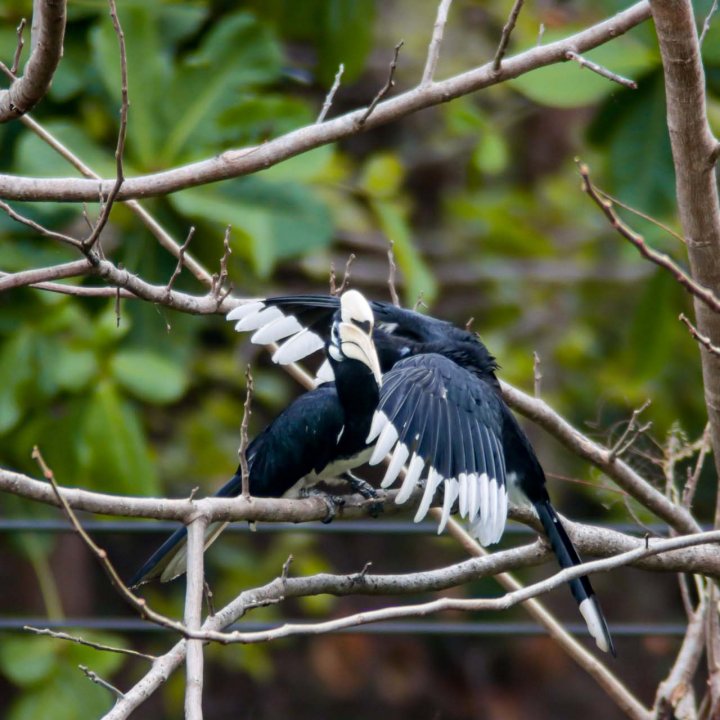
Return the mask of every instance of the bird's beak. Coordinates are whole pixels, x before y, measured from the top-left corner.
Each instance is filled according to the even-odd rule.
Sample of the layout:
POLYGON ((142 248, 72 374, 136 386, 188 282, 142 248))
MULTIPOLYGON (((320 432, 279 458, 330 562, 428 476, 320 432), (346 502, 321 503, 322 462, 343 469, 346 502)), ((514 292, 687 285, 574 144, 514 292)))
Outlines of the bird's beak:
POLYGON ((370 369, 374 376, 379 387, 382 385, 382 375, 378 356, 373 342, 371 336, 355 325, 344 322, 340 322, 338 328, 339 338, 342 352, 346 357, 357 360, 363 363, 370 369))

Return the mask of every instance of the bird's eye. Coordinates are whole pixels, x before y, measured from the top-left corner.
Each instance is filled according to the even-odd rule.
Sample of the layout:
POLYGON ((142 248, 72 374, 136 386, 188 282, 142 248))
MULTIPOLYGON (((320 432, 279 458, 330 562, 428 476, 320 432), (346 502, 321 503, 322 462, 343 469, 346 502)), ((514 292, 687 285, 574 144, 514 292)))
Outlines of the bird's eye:
POLYGON ((372 325, 370 320, 363 321, 352 318, 351 319, 352 324, 364 331, 365 333, 369 333, 371 329, 372 325))

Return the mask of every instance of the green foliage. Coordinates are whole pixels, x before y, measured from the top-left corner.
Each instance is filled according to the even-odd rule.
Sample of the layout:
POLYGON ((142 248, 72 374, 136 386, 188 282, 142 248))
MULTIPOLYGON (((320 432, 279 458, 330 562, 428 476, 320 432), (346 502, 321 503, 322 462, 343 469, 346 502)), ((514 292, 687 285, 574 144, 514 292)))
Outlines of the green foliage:
MULTIPOLYGON (((317 148, 259 173, 143 202, 175 238, 183 239, 192 223, 198 228, 189 252, 217 273, 225 227, 231 226, 230 276, 238 294, 324 291, 330 260, 357 253, 352 283, 384 298, 387 241, 393 241, 403 301, 411 307, 421 294, 434 313, 463 325, 469 317, 501 363, 503 378, 531 388, 533 350, 542 355, 543 396, 581 428, 590 422, 601 441, 648 396, 656 400, 650 412, 659 441, 678 423, 696 435, 705 420, 696 346, 675 318, 689 301, 668 276, 652 268, 617 236, 580 189, 574 156, 589 163, 596 183, 624 202, 675 225, 674 179, 665 120, 661 72, 652 32, 644 26, 586 56, 639 82, 636 92, 619 87, 572 62, 557 65, 331 146, 317 148)), ((3 465, 38 475, 29 453, 37 443, 61 483, 117 493, 180 495, 197 486, 209 494, 234 471, 244 390, 243 367, 251 360, 257 385, 250 434, 255 434, 298 392, 292 381, 259 358, 221 319, 189 317, 144 303, 121 301, 119 327, 114 300, 77 299, 24 290, 0 298, 0 457, 3 465)), ((130 108, 125 167, 127 176, 164 170, 265 141, 314 122, 340 62, 346 67, 330 116, 367 104, 387 78, 387 62, 368 62, 373 47, 383 59, 403 36, 395 93, 420 79, 436 5, 403 0, 383 4, 368 0, 253 0, 244 4, 126 0, 118 7, 128 47, 130 108)), ((64 59, 36 119, 96 171, 112 178, 120 98, 117 42, 104 3, 71 3, 64 59)), ((7 714, 8 719, 98 717, 112 700, 74 668, 83 663, 110 680, 123 658, 43 638, 9 637, 0 642, 0 673, 17 688, 7 714)), ((207 557, 217 604, 275 576, 291 552, 297 574, 335 569, 311 535, 245 534, 221 539, 207 557)), ((492 57, 511 2, 454 5, 437 78, 450 68, 469 69, 492 57)), ((106 255, 150 282, 165 285, 177 264, 126 209, 116 205, 103 240, 106 255)), ((0 129, 0 168, 3 172, 63 178, 77 173, 38 137, 13 123, 0 129)), ((533 47, 541 23, 552 28, 541 41, 548 43, 623 5, 607 1, 563 9, 525 4, 509 51, 533 47)), ((78 256, 0 215, 0 271, 11 271, 65 262, 78 256)), ((52 536, 16 537, 7 549, 33 568, 48 613, 62 616, 56 586, 66 580, 66 567, 51 573, 52 536)), ((258 683, 276 682, 282 668, 272 648, 252 646, 234 649, 211 648, 208 658, 258 683)), ((715 21, 704 44, 711 120, 720 130, 720 23, 715 21)), ((56 229, 81 234, 87 230, 77 206, 17 204, 17 208, 56 229)), ((598 477, 585 464, 562 458, 540 436, 533 438, 549 471, 592 481, 588 496, 596 508, 598 477)), ((623 210, 623 217, 653 244, 683 261, 684 248, 656 226, 623 210)), ((15 26, 31 5, 12 2, 0 32, 1 47, 15 47, 15 26)), ((182 613, 179 590, 150 589, 152 606, 175 615, 182 613)), ((317 596, 291 606, 300 615, 326 614, 333 601, 317 596)), ((4 497, 4 515, 56 512, 4 497)), ((605 517, 627 520, 626 507, 607 491, 605 517)), ((185 268, 175 286, 193 293, 204 291, 185 268)), ((180 680, 167 688, 167 706, 182 708, 180 680)), ((287 607, 255 610, 252 619, 277 619, 287 607)), ((426 562, 425 544, 413 544, 419 566, 426 562)), ((103 603, 90 587, 87 602, 103 603)))
MULTIPOLYGON (((106 690, 90 682, 79 669, 80 665, 88 667, 102 677, 106 677, 118 670, 123 663, 124 656, 116 653, 100 652, 91 648, 43 637, 14 636, 4 639, 0 647, 0 671, 9 680, 23 689, 23 694, 12 704, 6 717, 10 720, 29 720, 37 718, 58 718, 62 720, 75 720, 80 717, 98 717, 111 708, 112 701, 106 690)), ((126 646, 121 637, 84 630, 81 635, 88 641, 120 647, 126 646)))

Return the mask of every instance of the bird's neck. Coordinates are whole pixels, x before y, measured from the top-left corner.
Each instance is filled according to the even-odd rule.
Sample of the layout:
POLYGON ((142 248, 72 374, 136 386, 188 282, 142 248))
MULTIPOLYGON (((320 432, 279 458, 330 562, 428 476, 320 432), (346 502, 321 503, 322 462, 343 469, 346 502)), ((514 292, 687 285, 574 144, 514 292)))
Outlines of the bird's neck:
POLYGON ((363 427, 367 425, 368 429, 379 400, 379 388, 374 375, 363 363, 347 359, 339 363, 332 362, 337 393, 345 414, 345 422, 346 426, 358 425, 363 427))

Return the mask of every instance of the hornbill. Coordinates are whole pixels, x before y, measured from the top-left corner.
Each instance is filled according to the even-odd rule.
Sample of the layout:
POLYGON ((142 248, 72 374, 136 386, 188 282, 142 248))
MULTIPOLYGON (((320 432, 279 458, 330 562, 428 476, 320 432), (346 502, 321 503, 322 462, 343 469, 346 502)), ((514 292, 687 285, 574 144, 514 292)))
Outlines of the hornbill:
MULTIPOLYGON (((503 399, 497 376, 497 363, 477 335, 441 320, 383 302, 370 302, 375 320, 372 336, 383 374, 378 406, 366 441, 374 446, 368 462, 375 465, 392 453, 381 487, 388 487, 396 481, 403 467, 406 472, 395 502, 404 503, 418 487, 423 492, 415 517, 416 523, 425 516, 437 493, 442 495, 442 513, 438 532, 442 532, 452 510, 469 519, 469 531, 483 546, 499 542, 507 517, 508 490, 515 504, 529 504, 535 511, 562 569, 582 562, 547 494, 545 474, 527 437, 503 399)), ((261 345, 283 341, 272 357, 279 364, 292 363, 326 346, 339 300, 335 296, 309 295, 277 297, 249 301, 227 313, 238 331, 255 331, 250 340, 261 345)), ((616 654, 607 624, 587 576, 569 582, 573 596, 599 648, 616 654)), ((332 359, 318 370, 319 380, 327 380, 335 369, 332 359)))
MULTIPOLYGON (((246 451, 250 495, 258 497, 298 497, 320 481, 328 481, 367 461, 372 451, 366 440, 378 402, 381 373, 377 354, 372 342, 373 313, 364 297, 351 289, 333 307, 329 317, 327 350, 335 381, 324 383, 295 400, 249 444, 246 451)), ((159 576, 162 581, 168 581, 185 572, 187 531, 183 526, 167 539, 136 573, 129 586, 135 587, 159 576)), ((242 492, 242 470, 239 466, 234 477, 214 494, 220 497, 236 497, 242 492)), ((227 523, 214 521, 206 530, 206 548, 216 539, 227 523)), ((348 475, 348 479, 357 491, 368 492, 360 480, 348 475)))

